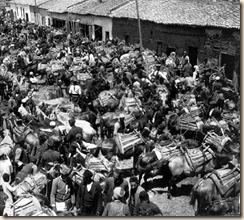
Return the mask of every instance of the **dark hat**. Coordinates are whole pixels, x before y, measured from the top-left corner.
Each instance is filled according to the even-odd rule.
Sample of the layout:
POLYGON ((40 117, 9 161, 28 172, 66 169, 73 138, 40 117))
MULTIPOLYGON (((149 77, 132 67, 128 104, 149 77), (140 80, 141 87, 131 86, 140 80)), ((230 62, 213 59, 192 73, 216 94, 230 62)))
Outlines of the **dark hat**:
POLYGON ((92 178, 93 174, 90 170, 85 170, 84 175, 83 173, 84 178, 92 178))

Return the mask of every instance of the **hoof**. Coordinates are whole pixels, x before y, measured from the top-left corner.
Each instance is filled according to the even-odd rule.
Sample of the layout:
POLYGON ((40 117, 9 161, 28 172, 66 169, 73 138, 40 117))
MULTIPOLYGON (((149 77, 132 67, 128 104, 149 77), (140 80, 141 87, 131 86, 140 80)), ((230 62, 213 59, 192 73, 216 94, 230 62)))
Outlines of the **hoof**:
POLYGON ((168 194, 167 197, 170 201, 172 198, 171 194, 168 194))

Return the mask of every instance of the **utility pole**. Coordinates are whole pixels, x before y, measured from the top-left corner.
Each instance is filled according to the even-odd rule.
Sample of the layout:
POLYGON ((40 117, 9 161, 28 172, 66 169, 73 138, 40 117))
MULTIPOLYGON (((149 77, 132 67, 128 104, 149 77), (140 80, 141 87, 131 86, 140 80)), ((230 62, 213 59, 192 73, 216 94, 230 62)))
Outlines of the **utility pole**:
POLYGON ((39 24, 38 19, 37 8, 37 4, 36 0, 34 0, 35 2, 35 11, 34 9, 35 22, 37 24, 39 24))
POLYGON ((143 45, 142 40, 141 25, 139 11, 138 0, 135 0, 136 4, 137 16, 138 24, 138 28, 140 43, 140 49, 142 52, 142 49, 143 45))

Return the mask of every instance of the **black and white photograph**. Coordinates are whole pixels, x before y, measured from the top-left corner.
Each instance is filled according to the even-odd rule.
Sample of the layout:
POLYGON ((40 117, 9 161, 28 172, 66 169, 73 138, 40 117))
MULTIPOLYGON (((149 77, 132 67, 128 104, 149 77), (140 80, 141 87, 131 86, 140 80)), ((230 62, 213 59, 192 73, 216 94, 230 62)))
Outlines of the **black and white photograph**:
POLYGON ((212 217, 241 216, 241 50, 241 2, 237 0, 0 0, 0 216, 9 217, 53 217, 57 216, 74 217, 174 217, 212 217))

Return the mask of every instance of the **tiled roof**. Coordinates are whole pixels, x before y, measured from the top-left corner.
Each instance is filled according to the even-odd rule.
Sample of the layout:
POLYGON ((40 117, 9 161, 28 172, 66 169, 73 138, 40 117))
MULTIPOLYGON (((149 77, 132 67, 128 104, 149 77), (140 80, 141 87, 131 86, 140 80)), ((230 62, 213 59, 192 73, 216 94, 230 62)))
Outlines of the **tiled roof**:
POLYGON ((39 6, 40 4, 44 4, 42 3, 49 1, 47 0, 36 0, 36 3, 35 2, 35 0, 13 0, 9 2, 13 4, 18 4, 25 5, 36 6, 34 5, 37 4, 39 6))
POLYGON ((46 9, 51 12, 62 13, 66 12, 68 7, 78 3, 83 1, 81 0, 50 0, 44 3, 39 6, 41 8, 46 9))
MULTIPOLYGON (((225 0, 159 0, 138 0, 139 10, 141 20, 147 20, 152 21, 157 23, 170 24, 184 25, 201 26, 207 26, 227 28, 236 28, 240 29, 240 2, 238 1, 232 0, 232 2, 225 0)), ((125 18, 137 18, 135 0, 134 0, 129 3, 113 11, 111 15, 112 17, 125 18)))
POLYGON ((110 16, 108 15, 112 12, 110 11, 113 10, 121 6, 122 6, 128 2, 130 2, 130 0, 102 0, 101 2, 98 0, 82 0, 84 1, 79 4, 75 5, 68 8, 68 12, 70 13, 81 14, 89 14, 101 16, 110 16))

